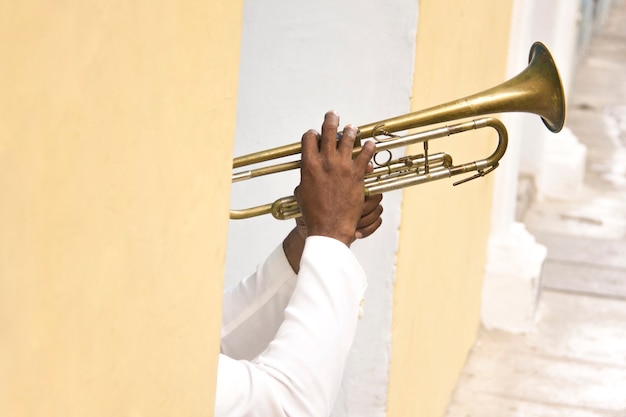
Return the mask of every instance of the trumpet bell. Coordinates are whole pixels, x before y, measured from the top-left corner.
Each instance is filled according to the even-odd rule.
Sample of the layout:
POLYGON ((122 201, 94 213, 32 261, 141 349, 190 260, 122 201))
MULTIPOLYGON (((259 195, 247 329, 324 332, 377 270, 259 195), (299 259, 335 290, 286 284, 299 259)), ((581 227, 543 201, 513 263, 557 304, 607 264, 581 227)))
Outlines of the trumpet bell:
POLYGON ((562 83, 555 63, 547 47, 542 42, 537 42, 532 45, 529 54, 529 64, 521 73, 505 82, 496 86, 473 95, 423 110, 373 123, 360 127, 360 138, 374 137, 382 131, 394 132, 462 119, 497 113, 516 112, 532 113, 540 116, 546 127, 553 132, 559 132, 564 125, 566 114, 566 103, 562 83))

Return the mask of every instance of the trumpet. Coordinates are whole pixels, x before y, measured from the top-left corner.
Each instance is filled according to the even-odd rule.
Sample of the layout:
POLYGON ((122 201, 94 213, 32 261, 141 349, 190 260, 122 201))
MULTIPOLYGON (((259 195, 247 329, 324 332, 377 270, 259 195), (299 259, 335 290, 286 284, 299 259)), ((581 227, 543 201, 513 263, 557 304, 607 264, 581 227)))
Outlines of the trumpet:
MULTIPOLYGON (((373 195, 467 173, 473 174, 452 184, 457 185, 486 175, 498 167, 499 161, 506 152, 508 137, 505 125, 498 119, 491 117, 481 117, 491 114, 510 112, 525 112, 540 116, 547 129, 555 133, 562 129, 565 119, 565 100, 563 86, 555 63, 547 47, 538 41, 530 49, 528 66, 516 76, 501 84, 478 93, 440 105, 358 127, 357 141, 352 155, 359 154, 363 140, 374 140, 376 147, 373 172, 364 176, 365 195, 373 195), (487 158, 453 166, 452 157, 446 153, 428 154, 428 141, 468 131, 487 127, 495 130, 498 136, 497 148, 487 158), (423 153, 393 159, 389 150, 417 143, 423 143, 423 153), (397 133, 437 124, 445 125, 416 133, 404 134, 397 133), (384 161, 377 161, 384 151, 390 156, 384 161), (473 120, 460 120, 479 117, 473 120)), ((295 197, 288 196, 267 204, 238 210, 230 210, 230 219, 243 219, 271 213, 274 218, 282 220, 298 217, 300 213, 295 197)), ((238 157, 233 160, 233 170, 301 153, 301 146, 299 142, 238 157)), ((237 171, 232 174, 233 183, 258 177, 300 168, 300 161, 290 161, 257 168, 237 171)))

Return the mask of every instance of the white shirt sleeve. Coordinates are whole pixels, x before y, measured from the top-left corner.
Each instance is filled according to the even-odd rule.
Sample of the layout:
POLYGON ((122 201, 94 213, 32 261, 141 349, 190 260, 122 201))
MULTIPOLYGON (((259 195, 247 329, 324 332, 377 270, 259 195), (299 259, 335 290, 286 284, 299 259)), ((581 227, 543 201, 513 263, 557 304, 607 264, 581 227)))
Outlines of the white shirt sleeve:
POLYGON ((297 276, 289 264, 280 244, 257 269, 256 273, 246 278, 224 292, 221 337, 221 353, 235 359, 252 359, 259 355, 268 345, 275 335, 284 318, 284 311, 290 299, 296 284, 297 276))
POLYGON ((349 350, 353 341, 365 291, 367 285, 364 272, 346 245, 336 240, 319 236, 307 238, 294 291, 284 313, 284 319, 273 339, 262 353, 252 360, 236 360, 221 353, 219 357, 215 417, 292 416, 328 416, 330 412, 339 388, 349 350))

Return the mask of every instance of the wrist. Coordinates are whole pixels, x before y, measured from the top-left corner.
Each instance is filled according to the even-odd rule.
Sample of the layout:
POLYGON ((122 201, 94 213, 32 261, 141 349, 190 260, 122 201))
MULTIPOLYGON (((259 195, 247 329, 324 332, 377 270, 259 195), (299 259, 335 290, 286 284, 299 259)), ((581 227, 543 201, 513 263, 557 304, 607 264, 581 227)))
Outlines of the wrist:
POLYGON ((284 253, 286 257, 288 262, 292 269, 296 274, 299 272, 300 262, 305 243, 305 239, 300 232, 296 225, 291 231, 284 240, 282 245, 284 253))
POLYGON ((355 231, 352 229, 342 231, 338 229, 334 229, 330 230, 326 229, 313 229, 309 234, 309 236, 321 236, 330 238, 334 239, 343 243, 349 248, 355 239, 355 231))

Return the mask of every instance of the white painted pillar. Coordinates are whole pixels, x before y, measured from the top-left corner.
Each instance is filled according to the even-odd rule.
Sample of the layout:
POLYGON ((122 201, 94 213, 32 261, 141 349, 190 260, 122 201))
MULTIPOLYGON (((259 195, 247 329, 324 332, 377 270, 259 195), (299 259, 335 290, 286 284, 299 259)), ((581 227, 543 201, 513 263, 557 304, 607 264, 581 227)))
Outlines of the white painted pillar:
MULTIPOLYGON (((303 133, 310 128, 320 129, 325 111, 333 109, 339 113, 342 123, 364 124, 406 113, 410 110, 417 24, 417 2, 413 0, 370 0, 365 8, 359 0, 302 2, 288 2, 276 0, 244 1, 237 130, 234 154, 239 155, 299 141, 303 133)), ((384 195, 383 226, 371 238, 354 243, 353 250, 368 274, 365 315, 360 323, 333 416, 385 416, 390 353, 391 311, 402 191, 384 195)), ((250 273, 269 252, 278 245, 293 226, 293 221, 280 221, 267 216, 258 219, 231 221, 226 264, 226 286, 250 273)), ((299 172, 235 184, 232 189, 232 206, 237 208, 269 202, 292 193, 299 180, 299 172)))
MULTIPOLYGON (((492 228, 488 244, 488 252, 483 289, 483 296, 481 314, 483 325, 487 328, 494 328, 514 332, 523 332, 532 327, 538 294, 540 272, 546 253, 546 248, 538 244, 522 223, 515 222, 522 142, 525 123, 538 123, 536 115, 503 115, 509 134, 509 143, 507 151, 495 173, 492 221, 492 228)), ((516 0, 514 4, 511 32, 507 79, 517 75, 527 64, 527 58, 532 39, 530 22, 533 18, 534 0, 516 0)))
MULTIPOLYGON (((518 178, 521 172, 533 176, 534 180, 549 181, 550 176, 536 177, 548 159, 543 157, 547 141, 554 140, 554 135, 545 128, 537 115, 508 114, 503 117, 509 133, 509 147, 500 167, 496 172, 492 221, 483 291, 482 316, 483 325, 488 328, 495 328, 512 332, 524 332, 533 328, 539 293, 541 271, 547 252, 543 245, 538 244, 522 223, 515 222, 518 191, 518 178)), ((528 50, 534 41, 541 41, 547 45, 556 61, 567 93, 575 60, 573 53, 576 36, 576 23, 577 3, 566 0, 516 0, 514 5, 509 54, 509 78, 517 74, 527 63, 528 50)), ((544 182, 536 186, 544 190, 544 182)))
MULTIPOLYGON (((583 186, 586 156, 586 148, 566 126, 557 136, 544 133, 542 137, 545 142, 537 171, 536 179, 538 198, 569 200, 577 198, 583 186)), ((557 5, 555 15, 559 17, 554 22, 554 31, 551 43, 551 50, 558 65, 567 100, 575 71, 575 66, 578 58, 576 45, 579 17, 579 8, 578 3, 565 0, 559 0, 557 5)))

